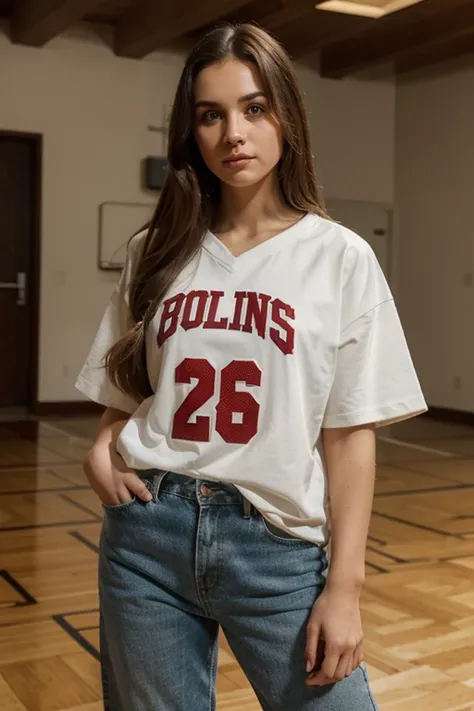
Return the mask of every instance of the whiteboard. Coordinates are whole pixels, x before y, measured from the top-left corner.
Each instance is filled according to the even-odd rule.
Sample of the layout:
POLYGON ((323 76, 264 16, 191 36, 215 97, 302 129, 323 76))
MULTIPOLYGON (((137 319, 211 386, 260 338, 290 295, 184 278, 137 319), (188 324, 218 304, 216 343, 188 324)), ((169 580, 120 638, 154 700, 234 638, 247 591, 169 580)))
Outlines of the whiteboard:
POLYGON ((104 202, 99 207, 99 229, 98 260, 100 269, 121 270, 125 264, 126 250, 127 244, 133 234, 137 233, 151 218, 155 208, 155 204, 116 202, 104 202))

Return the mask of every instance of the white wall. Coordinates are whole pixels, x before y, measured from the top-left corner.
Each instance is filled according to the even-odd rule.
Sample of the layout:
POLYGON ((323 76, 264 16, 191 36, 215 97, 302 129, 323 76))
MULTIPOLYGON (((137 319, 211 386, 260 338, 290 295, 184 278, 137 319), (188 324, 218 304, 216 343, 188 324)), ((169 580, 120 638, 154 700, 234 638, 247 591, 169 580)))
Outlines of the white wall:
POLYGON ((394 168, 396 87, 394 78, 388 69, 377 79, 350 78, 343 80, 323 80, 316 72, 299 65, 298 72, 310 117, 313 146, 318 170, 325 195, 329 197, 392 204, 394 197, 394 168))
MULTIPOLYGON (((0 73, 0 129, 37 132, 44 134, 43 177, 40 364, 39 402, 79 399, 73 383, 86 354, 116 275, 99 271, 96 266, 98 204, 106 200, 139 201, 154 199, 140 190, 140 160, 146 155, 159 153, 161 138, 147 130, 147 125, 161 123, 163 104, 170 105, 183 58, 162 52, 140 61, 117 58, 92 27, 81 25, 72 33, 59 37, 40 50, 12 45, 4 34, 0 34, 0 66, 9 69, 0 73)), ((319 174, 326 196, 385 202, 393 201, 395 89, 393 80, 366 80, 326 81, 305 65, 298 69, 310 113, 319 174)))
POLYGON ((75 400, 79 398, 74 382, 117 274, 98 271, 97 265, 98 204, 107 200, 150 202, 156 198, 140 190, 140 162, 146 155, 160 153, 161 135, 147 131, 148 124, 160 124, 163 114, 162 104, 170 104, 182 61, 180 56, 160 54, 141 62, 117 58, 105 43, 96 36, 92 28, 81 26, 72 35, 59 37, 41 50, 11 45, 5 34, 0 36, 0 127, 5 130, 29 131, 44 134, 43 177, 39 401, 75 400))
POLYGON ((474 406, 474 285, 465 284, 474 273, 474 240, 473 217, 474 195, 474 59, 470 57, 422 72, 398 83, 396 115, 396 165, 395 194, 400 216, 399 305, 407 334, 421 377, 426 397, 430 405, 473 411, 474 406), (455 377, 461 378, 461 387, 455 387, 455 377))

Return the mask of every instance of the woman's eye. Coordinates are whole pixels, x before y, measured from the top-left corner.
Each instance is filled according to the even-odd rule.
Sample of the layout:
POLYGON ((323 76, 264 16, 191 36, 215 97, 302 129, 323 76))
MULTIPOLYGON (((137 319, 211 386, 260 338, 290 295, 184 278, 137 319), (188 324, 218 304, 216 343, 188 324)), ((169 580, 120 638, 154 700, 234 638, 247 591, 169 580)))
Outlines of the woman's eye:
POLYGON ((248 107, 248 112, 253 116, 259 115, 260 114, 264 112, 264 107, 258 104, 255 104, 248 107))
POLYGON ((215 111, 211 110, 204 113, 201 118, 203 122, 211 122, 219 119, 220 117, 219 113, 215 111))

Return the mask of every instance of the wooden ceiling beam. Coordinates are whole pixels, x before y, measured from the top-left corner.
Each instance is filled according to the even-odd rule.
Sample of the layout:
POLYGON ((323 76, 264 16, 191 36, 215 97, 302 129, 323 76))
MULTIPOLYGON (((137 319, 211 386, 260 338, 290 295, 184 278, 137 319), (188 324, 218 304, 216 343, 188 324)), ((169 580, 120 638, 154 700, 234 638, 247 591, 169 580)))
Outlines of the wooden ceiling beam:
POLYGON ((293 59, 298 59, 312 53, 319 51, 323 48, 348 36, 367 28, 373 21, 365 17, 338 14, 330 12, 320 13, 313 12, 313 15, 307 15, 281 28, 280 37, 293 59))
POLYGON ((189 0, 146 0, 137 7, 127 12, 116 27, 115 44, 116 55, 137 58, 141 58, 155 50, 170 44, 184 35, 196 29, 215 22, 248 4, 249 0, 202 0, 189 2, 189 0))
POLYGON ((313 14, 315 6, 326 0, 253 0, 242 8, 225 18, 232 22, 255 22, 269 30, 274 31, 299 18, 313 14))
POLYGON ((314 11, 315 6, 325 1, 323 0, 284 0, 282 6, 262 19, 263 26, 269 30, 273 31, 277 31, 288 24, 307 16, 311 15, 314 11))
POLYGON ((448 41, 433 46, 425 47, 402 56, 396 58, 396 71, 397 75, 402 75, 451 60, 464 55, 474 53, 474 32, 463 37, 448 41))
POLYGON ((85 17, 90 12, 96 9, 104 0, 18 0, 13 6, 10 27, 10 34, 13 42, 38 47, 43 45, 54 37, 85 17))
POLYGON ((265 21, 266 18, 280 12, 284 7, 286 3, 286 0, 253 0, 225 19, 238 23, 255 22, 261 24, 265 21))
MULTIPOLYGON (((266 17, 281 10, 287 0, 252 0, 241 8, 222 18, 222 22, 239 23, 246 23, 253 22, 262 25, 266 17)), ((207 25, 200 26, 200 27, 187 35, 191 44, 195 44, 202 35, 213 27, 212 22, 207 25)))
POLYGON ((454 40, 474 31, 474 6, 471 0, 424 0, 405 9, 371 22, 368 28, 346 39, 335 43, 323 49, 321 56, 321 75, 328 78, 341 78, 371 65, 390 60, 414 50, 441 42, 454 40))
MULTIPOLYGON (((313 12, 315 4, 319 4, 325 0, 253 0, 239 10, 228 15, 223 18, 224 21, 236 23, 255 23, 271 32, 280 40, 280 29, 285 30, 285 25, 293 20, 307 16, 313 12)), ((210 25, 201 27, 197 30, 187 36, 191 44, 195 43, 203 33, 212 27, 212 22, 210 25)))

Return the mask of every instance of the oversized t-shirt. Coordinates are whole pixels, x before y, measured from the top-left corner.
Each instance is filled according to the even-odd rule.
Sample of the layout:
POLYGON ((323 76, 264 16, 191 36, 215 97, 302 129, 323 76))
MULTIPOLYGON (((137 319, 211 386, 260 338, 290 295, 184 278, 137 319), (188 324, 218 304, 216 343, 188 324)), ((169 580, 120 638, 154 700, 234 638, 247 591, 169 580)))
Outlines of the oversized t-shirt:
POLYGON ((325 546, 328 540, 328 490, 321 429, 392 423, 425 411, 426 407, 390 289, 370 245, 352 231, 310 213, 293 226, 236 257, 212 232, 205 233, 200 251, 171 286, 146 333, 147 367, 153 395, 139 404, 109 383, 101 362, 106 350, 134 325, 129 313, 128 287, 143 244, 144 232, 129 243, 127 262, 102 319, 86 362, 75 386, 94 401, 131 414, 117 442, 117 450, 131 469, 174 471, 194 478, 233 483, 267 520, 291 534, 325 546))

